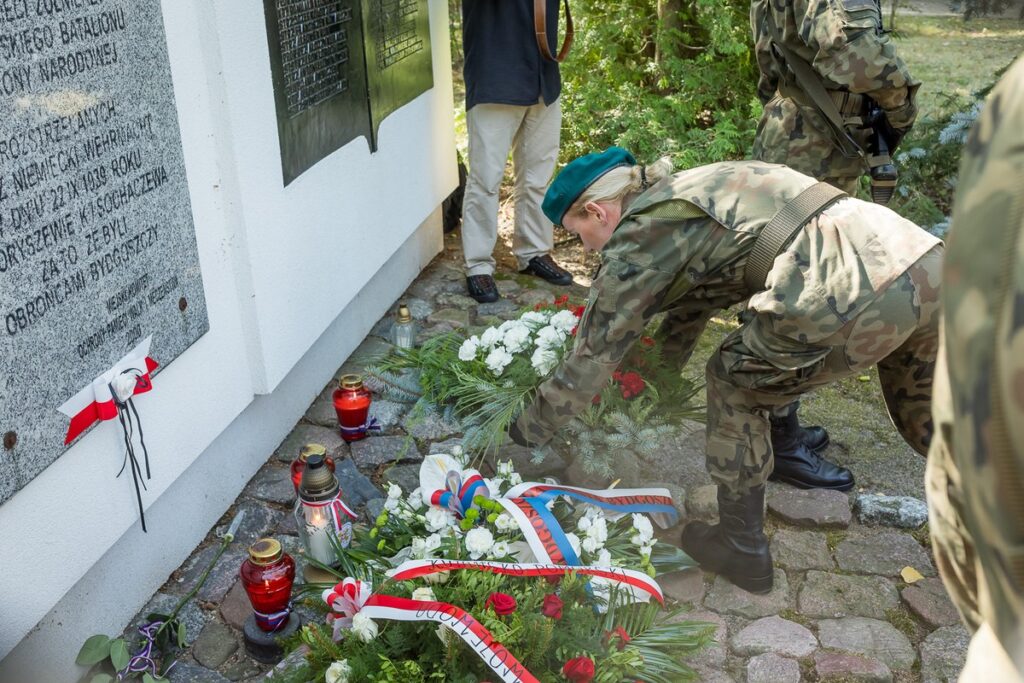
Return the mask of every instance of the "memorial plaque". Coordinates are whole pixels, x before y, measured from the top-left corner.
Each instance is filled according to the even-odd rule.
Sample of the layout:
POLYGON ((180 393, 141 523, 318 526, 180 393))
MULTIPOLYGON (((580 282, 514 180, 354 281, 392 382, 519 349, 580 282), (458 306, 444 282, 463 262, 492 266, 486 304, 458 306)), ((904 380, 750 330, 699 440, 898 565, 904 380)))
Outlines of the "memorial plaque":
POLYGON ((377 131, 382 119, 432 86, 432 68, 427 0, 264 0, 283 172, 285 186, 322 159, 359 136, 365 136, 372 151, 377 149, 377 131))
MULTIPOLYGON (((0 371, 0 432, 6 436, 0 454, 0 504, 9 498, 63 453, 70 420, 57 409, 147 339, 151 340, 149 355, 163 368, 209 329, 159 0, 0 0, 0 371)), ((117 469, 117 456, 96 465, 117 469)), ((137 402, 144 424, 147 414, 144 397, 137 402)))

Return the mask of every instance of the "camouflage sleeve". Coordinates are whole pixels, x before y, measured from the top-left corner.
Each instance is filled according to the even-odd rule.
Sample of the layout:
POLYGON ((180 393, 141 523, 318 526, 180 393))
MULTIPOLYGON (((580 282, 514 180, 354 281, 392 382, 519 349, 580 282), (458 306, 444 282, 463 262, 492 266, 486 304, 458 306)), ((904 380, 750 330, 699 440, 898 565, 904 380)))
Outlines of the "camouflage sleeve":
POLYGON ((706 306, 686 305, 669 311, 658 330, 658 336, 662 342, 664 358, 677 363, 681 367, 687 363, 703 331, 714 312, 706 306))
POLYGON ((904 131, 912 126, 917 114, 916 93, 921 83, 913 78, 905 64, 896 53, 895 45, 888 35, 879 31, 881 24, 881 10, 874 0, 817 0, 809 4, 808 17, 811 28, 811 47, 817 50, 813 63, 819 74, 839 87, 869 96, 884 110, 891 126, 904 131))
POLYGON ((640 337, 645 327, 659 310, 659 305, 676 274, 639 266, 619 259, 607 259, 592 286, 590 298, 578 328, 574 348, 551 377, 541 385, 531 405, 526 408, 517 423, 522 434, 533 444, 543 445, 551 439, 555 432, 583 410, 601 390, 630 348, 640 337))

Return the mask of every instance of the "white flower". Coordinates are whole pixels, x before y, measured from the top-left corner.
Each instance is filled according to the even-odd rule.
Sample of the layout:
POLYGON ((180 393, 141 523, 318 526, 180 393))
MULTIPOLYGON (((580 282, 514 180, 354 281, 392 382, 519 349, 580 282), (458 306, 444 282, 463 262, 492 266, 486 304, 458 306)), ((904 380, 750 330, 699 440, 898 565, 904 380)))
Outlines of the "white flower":
POLYGON ((604 517, 604 513, 602 509, 596 506, 592 505, 587 505, 585 512, 586 517, 592 520, 604 517))
POLYGON ((446 571, 424 575, 423 579, 426 583, 435 584, 443 584, 447 582, 449 578, 449 572, 446 571))
POLYGON ((542 377, 546 375, 558 365, 559 357, 557 351, 551 348, 538 346, 535 350, 531 357, 531 364, 537 375, 542 377))
POLYGON ((582 540, 582 549, 588 553, 593 554, 603 547, 602 543, 596 539, 588 536, 588 537, 582 540))
POLYGON ((475 527, 466 534, 465 541, 465 546, 472 559, 476 560, 483 556, 491 549, 494 544, 494 538, 491 532, 487 529, 483 527, 475 527))
POLYGON ((604 517, 600 517, 593 520, 590 528, 586 530, 587 539, 593 539, 599 546, 603 546, 608 539, 607 523, 604 517))
POLYGON ((446 528, 455 523, 455 517, 447 508, 431 507, 426 513, 426 517, 425 522, 427 530, 431 532, 436 532, 446 528))
POLYGON ((520 317, 519 321, 529 326, 534 329, 541 327, 547 324, 549 319, 548 315, 542 312, 534 311, 529 311, 520 317))
POLYGON ((525 325, 517 322, 504 333, 503 344, 511 353, 517 353, 524 350, 529 346, 530 340, 530 329, 525 325))
POLYGON ((566 334, 554 326, 550 325, 541 329, 537 334, 536 344, 538 348, 546 348, 551 349, 561 347, 565 339, 566 334))
POLYGON ((426 539, 419 537, 413 537, 411 544, 411 554, 414 559, 425 559, 427 555, 426 544, 426 539))
POLYGON ((653 549, 653 545, 649 544, 650 545, 644 545, 640 547, 641 556, 645 558, 649 558, 653 549))
POLYGON ((450 455, 457 460, 463 460, 464 450, 462 446, 458 444, 451 446, 450 455))
POLYGON ((509 476, 509 484, 512 486, 517 486, 523 483, 522 477, 516 472, 512 472, 509 476))
POLYGON ((517 529, 517 525, 511 516, 507 513, 504 512, 499 514, 495 521, 495 526, 498 531, 505 532, 517 529))
POLYGON ((399 510, 398 514, 400 519, 406 522, 412 522, 415 518, 415 513, 407 507, 404 507, 399 510))
POLYGON ((458 354, 459 359, 463 361, 471 361, 475 359, 478 353, 481 340, 475 335, 474 335, 463 342, 459 349, 458 354))
POLYGON ((484 481, 487 488, 492 494, 497 494, 501 491, 501 487, 505 485, 505 480, 500 477, 495 477, 497 478, 489 479, 485 478, 484 481))
POLYGON ((426 538, 425 543, 426 550, 429 554, 440 548, 442 542, 442 538, 440 534, 434 533, 436 534, 432 534, 426 538))
POLYGON ((496 541, 493 545, 489 553, 489 557, 496 559, 503 558, 509 555, 511 551, 510 548, 509 543, 505 541, 496 541))
POLYGON ((566 534, 567 539, 577 556, 579 556, 582 548, 580 539, 576 534, 571 532, 566 534))
POLYGON ((644 539, 641 535, 637 533, 632 535, 631 539, 631 543, 634 545, 640 546, 644 545, 646 541, 644 539))
POLYGON ((360 612, 354 614, 352 625, 352 630, 355 636, 364 643, 369 643, 377 637, 379 630, 377 625, 371 618, 360 612))
POLYGON ((502 333, 498 328, 490 327, 481 335, 480 341, 480 345, 484 347, 485 350, 493 348, 498 343, 501 341, 502 333))
POLYGON ((554 327, 559 331, 567 335, 577 326, 579 320, 572 311, 566 310, 561 310, 550 318, 550 325, 554 327))
POLYGON ((485 362, 488 368, 494 375, 499 376, 503 373, 504 369, 513 361, 513 356, 506 350, 502 347, 498 346, 491 350, 487 356, 485 362))
POLYGON ((653 538, 654 532, 652 523, 644 514, 633 513, 632 518, 633 526, 637 531, 641 537, 648 541, 653 538))
POLYGON ((412 594, 412 599, 420 601, 433 601, 436 599, 431 587, 417 587, 412 594))
POLYGON ((393 498, 389 498, 385 501, 384 508, 387 512, 392 512, 398 509, 400 503, 399 499, 393 498))
POLYGON ((340 660, 332 663, 325 672, 325 683, 347 683, 352 672, 352 667, 348 664, 347 660, 340 660))
POLYGON ((579 519, 577 523, 577 530, 583 532, 589 530, 592 525, 592 520, 588 517, 584 516, 579 519))
POLYGON ((424 501, 421 488, 417 487, 410 495, 409 493, 408 502, 414 511, 421 509, 425 505, 430 503, 424 501))
POLYGON ((389 485, 388 492, 388 499, 402 499, 403 493, 401 487, 393 483, 389 485))
POLYGON ((599 551, 596 564, 599 566, 607 567, 612 566, 612 558, 610 552, 605 548, 603 548, 599 551))
POLYGON ((511 460, 507 460, 505 461, 499 461, 497 465, 497 475, 501 477, 507 478, 514 473, 514 466, 511 460))

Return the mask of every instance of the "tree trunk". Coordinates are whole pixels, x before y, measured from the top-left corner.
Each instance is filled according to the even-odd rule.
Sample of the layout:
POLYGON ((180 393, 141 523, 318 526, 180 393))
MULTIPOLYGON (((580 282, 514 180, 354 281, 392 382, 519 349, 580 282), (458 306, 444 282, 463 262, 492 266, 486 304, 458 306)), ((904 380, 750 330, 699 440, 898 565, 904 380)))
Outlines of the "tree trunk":
POLYGON ((667 56, 679 54, 678 46, 679 36, 683 26, 683 12, 684 0, 657 0, 658 28, 658 33, 656 37, 655 62, 660 66, 667 56))

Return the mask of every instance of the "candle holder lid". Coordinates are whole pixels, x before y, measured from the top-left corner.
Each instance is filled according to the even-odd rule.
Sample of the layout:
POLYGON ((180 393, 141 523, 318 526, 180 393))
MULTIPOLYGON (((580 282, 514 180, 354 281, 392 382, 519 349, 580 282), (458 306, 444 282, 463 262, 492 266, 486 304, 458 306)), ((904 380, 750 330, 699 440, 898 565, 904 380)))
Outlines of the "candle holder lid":
POLYGON ((363 389, 363 384, 362 377, 357 374, 345 374, 340 379, 340 387, 343 389, 352 390, 363 389))
POLYGON ((300 450, 298 457, 301 462, 306 462, 312 455, 320 455, 326 459, 327 450, 325 446, 318 443, 307 443, 300 450))
POLYGON ((253 564, 262 565, 269 565, 279 560, 283 555, 283 551, 281 543, 277 540, 273 538, 261 538, 251 545, 248 550, 249 557, 253 564))
POLYGON ((408 306, 404 303, 400 303, 396 316, 397 322, 402 323, 408 323, 412 321, 412 315, 408 306))
POLYGON ((298 492, 301 499, 308 502, 319 502, 333 499, 338 493, 340 489, 338 480, 332 472, 326 467, 324 457, 318 454, 308 456, 301 479, 298 492))

